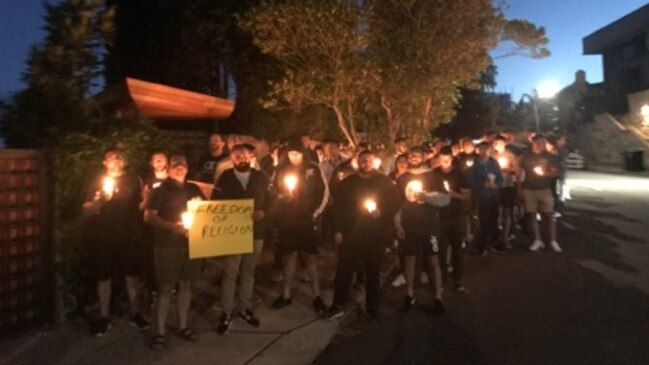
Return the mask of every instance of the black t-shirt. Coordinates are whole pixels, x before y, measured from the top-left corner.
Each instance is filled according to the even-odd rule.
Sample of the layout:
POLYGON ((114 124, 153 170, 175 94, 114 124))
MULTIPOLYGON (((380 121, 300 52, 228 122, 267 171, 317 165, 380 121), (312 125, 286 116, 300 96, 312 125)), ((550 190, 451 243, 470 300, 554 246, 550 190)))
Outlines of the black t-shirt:
POLYGON ((230 155, 223 153, 217 156, 213 156, 209 154, 203 157, 200 162, 199 167, 200 172, 198 177, 198 181, 206 183, 213 184, 214 183, 215 173, 218 165, 221 161, 226 159, 230 155))
MULTIPOLYGON (((88 224, 89 234, 98 239, 106 239, 107 241, 118 240, 134 240, 139 238, 142 222, 139 206, 141 199, 141 181, 137 176, 127 173, 115 178, 115 186, 113 194, 110 200, 106 201, 102 206, 98 214, 89 218, 87 224, 88 224)), ((86 189, 85 201, 90 202, 94 200, 96 196, 102 193, 103 187, 103 182, 106 175, 102 174, 94 178, 86 189)))
MULTIPOLYGON (((442 192, 446 192, 446 187, 443 185, 445 180, 448 184, 450 189, 455 192, 460 193, 462 189, 469 190, 470 188, 465 174, 456 168, 451 169, 449 172, 445 172, 440 168, 436 168, 434 172, 437 178, 437 185, 435 191, 442 192), (441 182, 441 187, 439 183, 439 182, 441 182)), ((451 198, 450 205, 440 208, 440 218, 451 219, 459 218, 463 216, 463 206, 462 201, 456 198, 451 198)))
POLYGON ((465 172, 469 170, 473 165, 478 158, 478 157, 477 153, 473 153, 469 154, 463 152, 459 154, 456 158, 458 160, 458 164, 461 170, 465 172))
POLYGON ((406 190, 410 182, 417 180, 422 182, 423 192, 428 192, 437 191, 439 185, 443 186, 443 182, 429 169, 419 174, 408 172, 400 176, 397 181, 397 185, 402 200, 401 213, 401 224, 406 232, 412 232, 428 234, 436 234, 438 231, 438 218, 439 208, 426 203, 415 202, 409 201, 406 195, 406 190))
POLYGON ((524 173, 524 179, 521 187, 526 190, 545 190, 551 188, 552 181, 558 169, 556 165, 556 157, 545 151, 538 154, 530 152, 523 155, 520 160, 520 166, 524 173), (543 171, 543 175, 540 175, 535 172, 536 167, 540 167, 543 171))
MULTIPOLYGON (((153 190, 152 195, 147 208, 149 210, 157 211, 157 215, 162 219, 168 222, 177 223, 181 223, 181 216, 183 212, 187 211, 187 202, 195 198, 206 199, 198 186, 192 183, 180 183, 171 179, 167 179, 157 188, 153 190)), ((178 245, 187 243, 187 238, 183 235, 159 227, 155 227, 155 243, 158 245, 178 245)))

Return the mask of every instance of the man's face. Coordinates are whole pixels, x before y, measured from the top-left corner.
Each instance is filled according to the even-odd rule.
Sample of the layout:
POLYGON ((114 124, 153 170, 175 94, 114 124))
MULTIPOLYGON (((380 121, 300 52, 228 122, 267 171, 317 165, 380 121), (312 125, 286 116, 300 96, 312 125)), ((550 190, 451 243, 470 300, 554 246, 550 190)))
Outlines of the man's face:
POLYGON ((339 153, 339 148, 337 143, 327 143, 324 147, 325 152, 326 156, 330 157, 337 156, 339 153))
POLYGON ((538 153, 545 151, 546 151, 546 140, 543 138, 539 138, 537 139, 532 141, 533 150, 538 153))
POLYGON ((448 171, 451 170, 453 162, 453 157, 450 155, 442 154, 438 156, 438 162, 440 166, 444 171, 448 171))
POLYGON ((308 148, 310 147, 311 140, 310 136, 306 135, 302 135, 304 136, 301 136, 301 140, 303 147, 308 148))
POLYGON ((423 154, 420 152, 410 152, 408 156, 408 163, 411 168, 420 168, 423 162, 423 154))
POLYGON ((241 142, 241 137, 238 135, 234 134, 227 136, 227 144, 229 149, 232 150, 232 148, 241 142))
POLYGON ((301 152, 297 151, 289 151, 288 153, 288 157, 291 164, 296 166, 302 164, 303 160, 303 155, 301 152))
POLYGON ((168 160, 166 155, 162 153, 156 153, 151 156, 150 164, 154 172, 161 172, 166 170, 167 168, 168 160))
POLYGON ((475 152, 475 146, 472 141, 468 141, 463 143, 463 152, 467 154, 471 154, 475 152))
POLYGON ((487 159, 489 156, 491 150, 490 146, 486 145, 482 145, 477 148, 478 155, 479 155, 481 159, 487 159))
POLYGON ((493 146, 494 150, 498 153, 503 153, 505 150, 505 146, 506 148, 505 142, 502 140, 496 140, 493 142, 493 146))
POLYGON ((179 163, 169 167, 168 172, 169 177, 175 180, 180 181, 184 181, 188 171, 188 169, 187 165, 183 163, 179 163))
POLYGON ((374 168, 374 155, 370 153, 367 153, 360 155, 358 159, 359 169, 360 172, 366 174, 373 172, 374 168))
POLYGON ((395 146, 396 152, 398 154, 402 154, 407 152, 407 149, 408 147, 405 141, 399 141, 401 142, 397 142, 395 146))
POLYGON ((231 159, 233 163, 234 168, 238 171, 243 172, 249 171, 250 169, 252 157, 250 152, 246 149, 237 149, 231 153, 231 159))
POLYGON ((210 149, 211 151, 216 152, 221 151, 225 144, 224 140, 220 134, 214 134, 210 135, 209 143, 210 149))
POLYGON ((105 154, 103 165, 107 171, 107 172, 112 173, 121 173, 123 170, 125 165, 125 161, 124 157, 121 153, 112 151, 105 154))

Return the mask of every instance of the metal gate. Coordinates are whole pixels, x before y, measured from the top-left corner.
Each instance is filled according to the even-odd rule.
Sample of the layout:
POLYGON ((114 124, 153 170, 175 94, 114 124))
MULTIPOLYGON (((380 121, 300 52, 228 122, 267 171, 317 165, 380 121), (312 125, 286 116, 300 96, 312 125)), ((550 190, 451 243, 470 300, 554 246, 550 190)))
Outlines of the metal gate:
POLYGON ((0 335, 7 336, 27 330, 51 321, 53 317, 54 302, 53 287, 54 279, 51 241, 50 236, 46 166, 43 156, 38 150, 22 150, 0 149, 0 335))

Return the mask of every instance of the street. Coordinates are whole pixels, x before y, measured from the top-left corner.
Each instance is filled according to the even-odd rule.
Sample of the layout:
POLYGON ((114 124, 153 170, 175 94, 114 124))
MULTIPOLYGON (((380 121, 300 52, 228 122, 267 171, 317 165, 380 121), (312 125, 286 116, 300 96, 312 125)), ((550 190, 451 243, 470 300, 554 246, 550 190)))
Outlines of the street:
POLYGON ((418 290, 418 308, 405 315, 398 311, 402 304, 404 289, 386 286, 383 299, 384 317, 381 323, 370 323, 358 320, 349 324, 314 363, 324 364, 649 364, 649 219, 649 178, 571 171, 569 179, 572 186, 572 197, 559 220, 558 239, 565 252, 559 255, 548 250, 533 253, 527 249, 530 237, 518 235, 514 249, 501 255, 490 254, 482 259, 470 254, 467 263, 466 283, 469 290, 464 294, 448 290, 444 293, 447 313, 440 317, 432 317, 427 306, 432 304, 431 292, 421 285, 418 290))

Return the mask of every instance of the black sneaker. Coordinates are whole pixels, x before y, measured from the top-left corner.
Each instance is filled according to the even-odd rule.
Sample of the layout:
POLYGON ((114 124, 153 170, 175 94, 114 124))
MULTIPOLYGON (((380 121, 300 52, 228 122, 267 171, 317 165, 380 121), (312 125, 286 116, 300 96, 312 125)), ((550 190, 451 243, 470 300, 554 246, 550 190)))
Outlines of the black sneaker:
POLYGON ((333 320, 337 318, 341 317, 344 315, 344 311, 342 307, 338 306, 331 306, 323 315, 323 319, 328 320, 333 320))
POLYGON ((405 295, 405 300, 404 304, 402 308, 402 312, 405 312, 403 313, 410 311, 415 305, 415 298, 407 295, 406 297, 405 295))
POLYGON ((239 316, 248 326, 256 328, 260 326, 260 324, 259 320, 255 317, 253 312, 249 309, 245 309, 247 310, 241 311, 239 312, 239 316))
POLYGON ((313 303, 313 307, 316 312, 316 313, 321 314, 326 310, 326 307, 321 297, 319 296, 318 296, 314 299, 313 303))
POLYGON ((286 298, 282 295, 272 304, 272 308, 276 309, 280 309, 293 303, 291 298, 286 298))
POLYGON ((435 299, 432 312, 435 316, 445 313, 445 309, 444 305, 442 301, 438 299, 435 299))
POLYGON ((462 281, 463 280, 458 279, 454 279, 454 287, 456 291, 460 292, 464 292, 466 291, 466 287, 462 281))
POLYGON ((108 333, 112 326, 110 319, 107 317, 100 317, 94 324, 91 329, 92 331, 92 335, 95 337, 102 337, 106 335, 108 333))
POLYGON ((232 320, 232 315, 222 314, 220 321, 222 321, 221 322, 217 328, 216 330, 219 335, 224 335, 228 333, 230 329, 232 320))
POLYGON ((151 326, 150 325, 144 318, 141 313, 138 312, 130 317, 130 324, 142 331, 147 329, 151 326))

